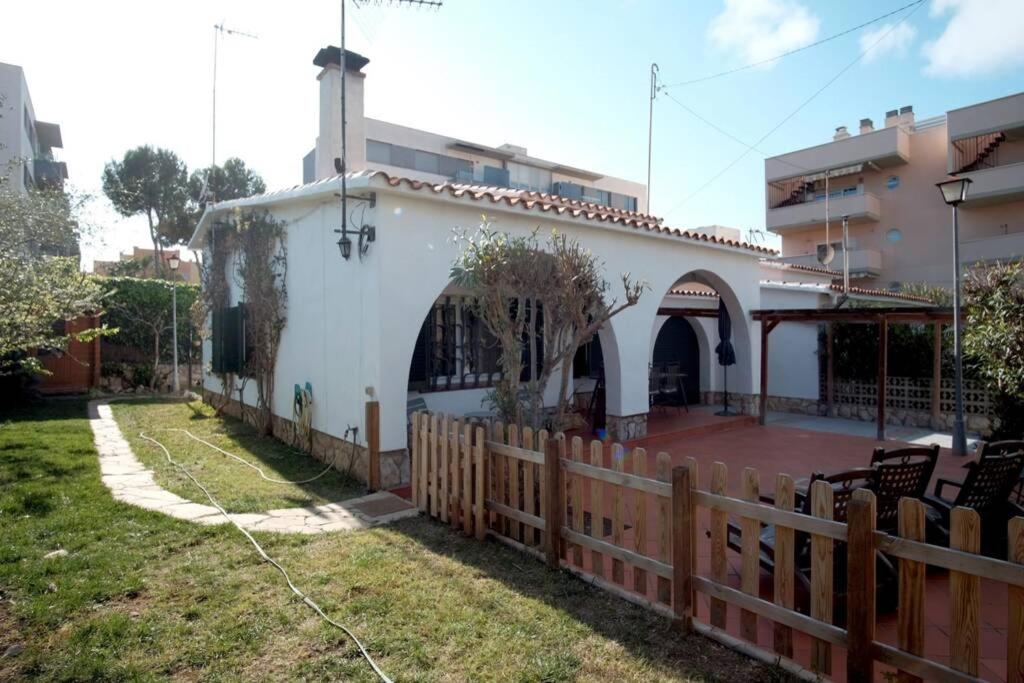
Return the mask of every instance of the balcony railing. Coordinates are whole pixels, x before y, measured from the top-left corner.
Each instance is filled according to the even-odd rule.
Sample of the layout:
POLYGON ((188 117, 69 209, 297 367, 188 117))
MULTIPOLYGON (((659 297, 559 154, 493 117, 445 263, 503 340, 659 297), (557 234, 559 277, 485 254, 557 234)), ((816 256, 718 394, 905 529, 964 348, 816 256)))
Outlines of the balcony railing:
MULTIPOLYGON (((804 200, 772 208, 767 211, 767 228, 774 231, 791 228, 812 226, 825 223, 825 204, 824 197, 813 196, 804 200)), ((837 192, 829 197, 828 212, 830 220, 838 223, 842 215, 847 215, 852 222, 878 221, 881 217, 881 200, 871 192, 857 191, 850 193, 837 192)))

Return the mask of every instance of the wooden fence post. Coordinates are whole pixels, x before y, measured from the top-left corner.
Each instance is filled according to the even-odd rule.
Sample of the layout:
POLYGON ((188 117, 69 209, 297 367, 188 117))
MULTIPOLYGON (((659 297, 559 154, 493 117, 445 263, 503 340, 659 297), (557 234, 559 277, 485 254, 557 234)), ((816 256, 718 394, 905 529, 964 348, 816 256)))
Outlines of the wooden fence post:
POLYGON ((476 464, 475 479, 475 499, 476 505, 474 525, 476 538, 481 541, 486 538, 487 524, 487 517, 485 509, 485 503, 487 488, 489 460, 485 443, 486 439, 486 430, 482 427, 476 427, 476 441, 473 452, 473 458, 476 464))
MULTIPOLYGON (((623 491, 624 487, 617 485, 612 487, 612 543, 619 547, 623 547, 623 530, 624 526, 623 503, 623 491)), ((624 469, 625 450, 618 442, 612 445, 612 467, 615 472, 622 473, 624 469)), ((618 558, 612 557, 612 581, 621 585, 625 583, 624 574, 624 562, 618 558)))
POLYGON ((419 466, 419 439, 420 419, 421 415, 420 411, 415 411, 412 415, 411 429, 408 447, 410 458, 411 501, 414 506, 419 507, 419 487, 418 483, 420 467, 419 466))
MULTIPOLYGON (((596 478, 591 480, 591 515, 590 534, 593 538, 604 540, 604 506, 603 497, 604 483, 596 478)), ((591 443, 590 465, 599 468, 604 468, 602 441, 594 439, 591 443)), ((591 550, 591 564, 592 572, 596 577, 604 578, 604 557, 598 550, 591 550)))
MULTIPOLYGON (((1009 586, 1008 603, 1008 636, 1007 679, 1008 683, 1024 683, 1024 587, 1016 586, 1009 586)), ((1018 564, 1024 565, 1024 517, 1017 517, 1009 521, 1008 528, 1008 560, 1018 564)))
POLYGON ((369 489, 375 492, 381 488, 380 452, 380 407, 378 401, 367 401, 365 405, 365 419, 367 444, 369 455, 369 489))
MULTIPOLYGON (((951 617, 950 652, 951 667, 974 676, 978 676, 980 651, 979 634, 980 600, 980 577, 966 573, 951 571, 949 577, 951 617)), ((958 507, 952 510, 950 518, 950 548, 974 554, 979 552, 981 539, 980 518, 977 512, 968 508, 958 507)))
POLYGON ((871 683, 873 679, 873 661, 872 644, 875 633, 876 573, 874 540, 875 522, 875 509, 874 494, 862 489, 855 492, 848 504, 847 614, 848 649, 847 656, 847 682, 852 683, 871 683))
POLYGON ((564 485, 562 478, 562 468, 559 458, 560 453, 559 442, 558 438, 548 438, 545 444, 545 489, 544 494, 547 500, 545 526, 546 556, 549 567, 558 569, 560 560, 560 544, 562 521, 564 506, 562 496, 564 485))
POLYGON ((673 609, 676 616, 676 627, 684 633, 689 633, 692 627, 693 607, 692 565, 694 550, 692 546, 691 526, 697 521, 692 519, 690 471, 685 467, 675 467, 672 472, 672 514, 673 578, 673 609))
MULTIPOLYGON (((711 548, 710 573, 711 579, 717 583, 726 585, 728 580, 728 570, 726 553, 727 547, 727 533, 728 513, 719 509, 711 509, 710 514, 711 548)), ((716 461, 712 464, 710 491, 713 495, 727 496, 727 485, 728 471, 725 463, 716 461)), ((712 626, 725 630, 727 626, 727 603, 720 598, 712 597, 710 603, 710 622, 712 626)))
MULTIPOLYGON (((643 491, 636 490, 632 492, 634 497, 634 551, 642 555, 647 555, 647 497, 643 491)), ((646 478, 647 455, 645 449, 638 447, 633 450, 633 475, 646 478)), ((633 566, 633 590, 646 597, 648 580, 647 573, 644 569, 633 566)))
MULTIPOLYGON (((662 496, 658 496, 658 559, 667 564, 671 562, 671 500, 662 496)), ((671 457, 665 451, 657 454, 657 480, 667 483, 671 483, 671 457)), ((671 581, 665 577, 657 576, 657 601, 667 605, 671 605, 671 581)))
POLYGON ((473 437, 475 430, 474 425, 467 423, 464 427, 461 462, 463 467, 462 476, 462 531, 467 536, 472 535, 472 518, 473 480, 474 452, 473 437))
MULTIPOLYGON (((833 621, 833 539, 812 533, 811 540, 811 602, 810 609, 812 617, 831 625, 833 621)), ((816 481, 810 491, 813 516, 832 520, 834 507, 833 491, 830 485, 823 481, 816 481)), ((812 637, 811 650, 811 660, 812 670, 828 675, 832 673, 831 643, 812 637)))
MULTIPOLYGON (((742 537, 741 542, 741 588, 743 592, 759 598, 760 564, 759 566, 761 524, 758 518, 741 516, 740 521, 742 537)), ((748 502, 759 503, 759 473, 756 469, 748 467, 743 470, 742 485, 742 498, 748 502)), ((740 633, 744 639, 756 645, 758 641, 757 623, 758 619, 757 613, 741 608, 740 617, 740 633)))
MULTIPOLYGON (((531 515, 539 515, 535 504, 534 490, 535 478, 535 466, 533 462, 523 461, 523 511, 531 515)), ((522 448, 529 450, 538 450, 545 447, 544 442, 536 443, 533 429, 529 427, 524 427, 522 433, 522 448)), ((522 540, 524 545, 531 546, 535 545, 535 530, 529 526, 524 526, 522 540)))
MULTIPOLYGON (((795 535, 794 529, 776 524, 775 569, 773 578, 774 584, 774 603, 790 610, 794 609, 795 601, 794 565, 795 535)), ((795 484, 788 474, 778 474, 776 481, 775 505, 778 509, 793 511, 795 503, 795 484)), ((773 644, 776 653, 791 658, 793 657, 793 643, 792 628, 776 622, 773 627, 773 644)))
MULTIPOLYGON (((584 529, 583 479, 580 475, 572 475, 571 480, 572 518, 572 530, 583 535, 584 529)), ((581 437, 574 436, 571 443, 571 454, 573 462, 583 463, 583 442, 581 437)), ((583 547, 577 544, 572 546, 573 554, 573 563, 578 567, 583 568, 583 547)))
MULTIPOLYGON (((900 649, 919 656, 923 656, 924 638, 924 611, 926 564, 900 558, 899 565, 898 644, 900 649)), ((902 498, 899 502, 898 516, 899 534, 903 538, 921 542, 925 542, 925 507, 920 501, 910 498, 902 498)), ((897 677, 898 683, 920 683, 921 678, 899 670, 897 677)))

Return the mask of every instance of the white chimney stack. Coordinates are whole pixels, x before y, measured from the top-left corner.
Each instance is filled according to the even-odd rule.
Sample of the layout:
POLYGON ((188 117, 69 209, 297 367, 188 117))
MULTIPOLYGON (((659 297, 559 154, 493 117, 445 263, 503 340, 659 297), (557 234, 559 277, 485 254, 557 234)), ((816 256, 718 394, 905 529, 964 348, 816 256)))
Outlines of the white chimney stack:
POLYGON ((899 123, 899 110, 891 110, 886 112, 885 119, 885 127, 888 128, 895 126, 899 123))
POLYGON ((913 107, 908 105, 909 106, 903 106, 899 111, 899 124, 905 126, 913 126, 915 119, 913 107))
POLYGON ((849 133, 846 126, 840 126, 836 128, 833 138, 834 141, 845 139, 850 137, 849 133))
POLYGON ((874 128, 872 119, 868 118, 865 118, 860 121, 859 133, 863 134, 871 132, 875 129, 874 128))
MULTIPOLYGON (((317 180, 338 175, 333 161, 341 156, 341 88, 340 51, 338 47, 328 46, 320 50, 312 62, 322 68, 317 77, 320 85, 319 108, 319 132, 316 143, 315 164, 315 176, 317 180)), ((363 169, 366 164, 366 146, 364 112, 364 75, 361 70, 368 62, 367 58, 350 51, 346 51, 346 147, 347 167, 349 171, 363 169)))

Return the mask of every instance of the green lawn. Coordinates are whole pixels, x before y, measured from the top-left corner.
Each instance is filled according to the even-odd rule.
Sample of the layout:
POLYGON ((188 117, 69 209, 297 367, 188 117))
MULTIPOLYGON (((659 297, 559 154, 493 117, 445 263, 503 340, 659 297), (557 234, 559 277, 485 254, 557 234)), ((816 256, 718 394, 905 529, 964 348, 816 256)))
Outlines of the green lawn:
POLYGON ((188 403, 170 400, 149 399, 140 401, 110 403, 114 416, 137 457, 153 471, 158 484, 184 498, 207 504, 207 499, 179 469, 168 463, 164 454, 156 445, 139 437, 140 431, 162 442, 176 460, 186 466, 210 491, 229 512, 257 512, 280 508, 315 506, 365 494, 365 487, 354 478, 333 470, 313 482, 299 485, 282 484, 265 481, 251 468, 169 428, 186 429, 193 434, 260 467, 268 477, 286 481, 302 481, 313 477, 325 470, 325 463, 273 439, 259 438, 250 427, 233 418, 214 418, 214 409, 199 401, 188 403))
MULTIPOLYGON (((253 549, 233 527, 195 525, 115 502, 101 483, 84 401, 63 401, 0 416, 0 656, 0 679, 233 680, 374 680, 352 643, 320 621, 285 588, 277 571, 259 561, 253 549), (19 655, 1 656, 12 645, 25 646, 19 655), (67 550, 67 556, 43 558, 56 549, 67 550)), ((680 639, 665 620, 592 589, 580 581, 497 544, 464 539, 445 526, 415 518, 387 528, 319 536, 257 535, 264 547, 329 614, 351 627, 394 680, 440 681, 683 680, 777 680, 780 675, 697 636, 680 639)), ((139 409, 141 421, 168 408, 152 404, 139 409)))

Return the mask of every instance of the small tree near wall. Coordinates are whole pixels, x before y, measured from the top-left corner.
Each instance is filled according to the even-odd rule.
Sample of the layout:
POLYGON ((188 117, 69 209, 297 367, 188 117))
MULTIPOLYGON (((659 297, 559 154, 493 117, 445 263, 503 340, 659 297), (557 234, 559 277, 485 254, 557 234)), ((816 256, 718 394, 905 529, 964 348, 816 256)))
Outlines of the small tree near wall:
POLYGON ((538 429, 543 425, 543 392, 554 372, 560 368, 561 378, 554 428, 558 429, 564 426, 573 359, 579 347, 589 342, 602 326, 623 310, 636 304, 647 284, 632 281, 628 273, 621 275, 625 298, 621 303, 607 298, 609 285, 602 275, 602 263, 576 240, 553 231, 542 245, 535 232, 527 236, 515 236, 495 231, 486 219, 474 234, 456 233, 456 240, 462 251, 450 270, 453 283, 468 290, 476 313, 499 342, 502 377, 492 394, 493 402, 504 421, 525 422, 538 429), (531 363, 525 381, 525 397, 520 394, 525 358, 531 363))
POLYGON ((964 285, 966 308, 963 345, 965 358, 975 372, 986 381, 995 394, 996 415, 1000 423, 996 433, 997 438, 1024 438, 1024 263, 1018 262, 973 269, 969 274, 964 285))

